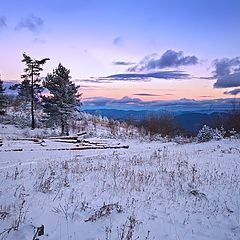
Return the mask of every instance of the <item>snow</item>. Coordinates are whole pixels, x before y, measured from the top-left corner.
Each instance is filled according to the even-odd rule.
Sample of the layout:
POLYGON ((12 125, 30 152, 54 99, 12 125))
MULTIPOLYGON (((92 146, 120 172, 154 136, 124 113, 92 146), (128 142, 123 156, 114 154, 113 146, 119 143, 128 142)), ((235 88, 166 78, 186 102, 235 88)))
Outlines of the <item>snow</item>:
POLYGON ((116 145, 129 145, 129 149, 94 149, 73 151, 61 150, 45 150, 75 146, 78 144, 57 142, 46 139, 43 145, 31 141, 21 140, 15 141, 16 138, 43 136, 46 130, 42 129, 33 130, 19 129, 9 125, 0 125, 0 133, 4 143, 0 148, 0 239, 33 239, 37 227, 44 225, 45 234, 38 239, 58 240, 73 239, 94 240, 149 239, 183 240, 187 239, 206 240, 240 240, 240 183, 239 179, 240 165, 240 140, 226 139, 201 143, 178 144, 173 142, 164 143, 160 141, 146 142, 142 140, 132 139, 128 140, 93 138, 87 140, 116 145), (22 151, 11 151, 14 149, 22 149, 22 151))

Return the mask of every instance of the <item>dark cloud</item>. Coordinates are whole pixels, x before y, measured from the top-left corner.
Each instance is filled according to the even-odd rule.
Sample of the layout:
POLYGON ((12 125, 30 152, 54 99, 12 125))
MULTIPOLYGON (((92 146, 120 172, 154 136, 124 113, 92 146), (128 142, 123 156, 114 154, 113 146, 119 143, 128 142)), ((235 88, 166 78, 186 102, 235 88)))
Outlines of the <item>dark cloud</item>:
POLYGON ((105 77, 101 77, 97 78, 92 77, 88 79, 74 79, 75 82, 95 83, 111 83, 115 81, 140 81, 144 82, 149 81, 154 78, 159 79, 176 79, 180 80, 189 79, 192 77, 188 74, 183 71, 159 71, 161 72, 147 73, 146 74, 136 73, 116 74, 105 77))
POLYGON ((3 28, 7 27, 7 20, 5 16, 0 16, 0 29, 3 28))
POLYGON ((147 56, 141 60, 138 64, 128 69, 129 72, 133 72, 157 70, 167 68, 174 68, 182 66, 193 65, 197 64, 199 61, 197 57, 195 56, 184 56, 184 53, 181 51, 177 52, 173 50, 168 50, 160 57, 159 58, 157 54, 154 54, 147 56))
POLYGON ((150 78, 165 79, 189 79, 191 76, 188 74, 182 71, 158 71, 160 72, 149 73, 143 74, 145 73, 135 73, 117 74, 108 76, 107 79, 115 80, 128 81, 139 81, 149 80, 150 78))
POLYGON ((115 65, 126 66, 136 64, 133 62, 119 61, 114 61, 113 64, 115 65))
POLYGON ((137 93, 132 95, 137 96, 144 96, 148 97, 149 95, 149 97, 156 96, 160 96, 158 97, 163 96, 170 96, 174 95, 169 93, 163 94, 158 94, 144 93, 137 93))
POLYGON ((16 27, 15 26, 15 30, 16 30, 26 29, 32 32, 38 32, 43 28, 44 22, 42 18, 32 15, 30 15, 30 16, 18 23, 16 27))
POLYGON ((214 87, 217 88, 224 88, 235 87, 239 87, 240 85, 240 72, 236 72, 236 73, 231 74, 223 76, 224 77, 219 77, 218 76, 217 81, 218 82, 214 83, 214 87))
POLYGON ((148 97, 149 95, 149 97, 154 96, 160 96, 162 95, 148 93, 137 93, 132 95, 137 96, 144 96, 148 97))
POLYGON ((209 98, 214 96, 207 95, 203 95, 198 97, 205 98, 209 98))
POLYGON ((105 78, 90 78, 88 79, 74 79, 75 82, 79 82, 90 83, 109 83, 113 82, 109 79, 105 78))
POLYGON ((208 77, 191 77, 195 79, 208 80, 212 80, 216 79, 212 76, 208 77))
POLYGON ((235 57, 237 58, 228 59, 230 58, 217 59, 213 62, 215 69, 213 73, 214 74, 214 78, 218 80, 214 83, 214 87, 216 88, 220 88, 239 87, 240 85, 240 57, 235 57))
POLYGON ((121 36, 117 36, 119 37, 114 38, 112 43, 114 44, 112 45, 119 46, 123 45, 123 38, 121 36))
POLYGON ((236 95, 240 94, 240 88, 235 88, 237 89, 234 89, 230 91, 225 91, 224 94, 231 95, 236 95))

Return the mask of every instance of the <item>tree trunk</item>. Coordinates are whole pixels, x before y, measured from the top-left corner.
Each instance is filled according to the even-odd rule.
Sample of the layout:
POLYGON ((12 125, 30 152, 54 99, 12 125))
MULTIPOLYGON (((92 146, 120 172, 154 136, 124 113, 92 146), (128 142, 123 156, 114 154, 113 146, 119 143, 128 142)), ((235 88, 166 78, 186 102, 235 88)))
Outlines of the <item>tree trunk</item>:
POLYGON ((67 118, 65 123, 66 129, 66 135, 69 136, 69 125, 67 121, 68 121, 67 118))
POLYGON ((65 127, 63 116, 61 118, 61 135, 63 136, 64 135, 65 127))
POLYGON ((32 66, 32 71, 31 86, 31 117, 32 123, 31 125, 32 129, 35 129, 35 125, 34 112, 34 82, 33 67, 33 63, 32 66))

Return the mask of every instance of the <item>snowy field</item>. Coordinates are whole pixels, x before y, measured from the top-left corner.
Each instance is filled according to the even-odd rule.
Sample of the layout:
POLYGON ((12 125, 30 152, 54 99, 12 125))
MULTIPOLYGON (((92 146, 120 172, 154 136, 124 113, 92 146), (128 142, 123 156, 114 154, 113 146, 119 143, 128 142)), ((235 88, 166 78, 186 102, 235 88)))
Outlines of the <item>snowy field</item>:
POLYGON ((0 130, 3 144, 0 148, 0 239, 29 240, 35 239, 64 240, 150 240, 154 239, 175 240, 240 240, 240 140, 226 140, 203 143, 191 143, 185 144, 153 142, 147 142, 136 140, 127 140, 123 142, 115 139, 89 139, 93 141, 116 146, 129 145, 129 148, 107 149, 63 150, 72 147, 79 147, 79 143, 61 143, 48 140, 40 144, 32 141, 18 140, 22 133, 13 127, 8 127, 0 130), (44 236, 34 236, 40 225, 44 225, 44 236))

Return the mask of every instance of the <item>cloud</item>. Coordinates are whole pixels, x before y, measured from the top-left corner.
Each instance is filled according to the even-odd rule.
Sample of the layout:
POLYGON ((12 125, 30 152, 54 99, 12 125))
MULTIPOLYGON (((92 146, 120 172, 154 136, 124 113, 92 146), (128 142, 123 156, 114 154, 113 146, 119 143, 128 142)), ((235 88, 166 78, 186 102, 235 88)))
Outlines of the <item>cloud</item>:
POLYGON ((161 72, 148 73, 144 74, 138 73, 130 73, 116 74, 105 77, 99 77, 97 78, 91 77, 88 79, 74 79, 75 82, 95 83, 99 84, 100 83, 111 83, 115 81, 139 81, 146 82, 150 81, 154 78, 159 79, 167 79, 171 80, 175 79, 182 80, 191 79, 191 75, 188 74, 183 71, 159 71, 161 72))
POLYGON ((30 16, 18 23, 16 27, 15 26, 15 30, 19 30, 26 29, 30 31, 35 33, 40 31, 43 27, 44 23, 43 19, 34 15, 30 15, 30 16))
POLYGON ((119 61, 114 61, 113 64, 115 65, 126 66, 136 64, 133 62, 119 61))
POLYGON ((111 75, 105 78, 108 79, 122 81, 148 81, 152 78, 163 79, 189 79, 191 76, 188 74, 182 71, 158 71, 160 72, 146 73, 133 73, 119 74, 111 75))
POLYGON ((235 57, 237 58, 228 59, 230 58, 217 59, 213 61, 213 62, 215 69, 213 72, 215 80, 216 79, 218 80, 214 83, 214 87, 216 88, 220 88, 239 87, 240 85, 240 57, 235 57))
POLYGON ((131 98, 127 96, 122 97, 124 98, 118 99, 103 97, 94 97, 85 99, 85 103, 91 103, 95 105, 96 106, 105 106, 113 104, 113 105, 120 104, 137 104, 141 102, 142 102, 142 100, 138 98, 131 98))
POLYGON ((132 95, 137 96, 144 96, 148 97, 149 95, 149 97, 156 96, 171 96, 175 94, 165 93, 167 94, 158 94, 144 93, 137 93, 132 95))
POLYGON ((225 91, 224 94, 231 95, 235 95, 233 96, 240 94, 240 88, 235 88, 237 89, 234 89, 230 91, 225 91))
POLYGON ((124 96, 122 99, 118 100, 114 100, 113 103, 122 103, 129 104, 138 103, 142 102, 142 100, 138 98, 131 98, 127 96, 124 96))
POLYGON ((132 98, 125 96, 124 98, 118 99, 111 98, 101 97, 88 98, 83 100, 83 109, 106 109, 129 110, 134 110, 138 111, 142 110, 153 111, 167 111, 178 112, 182 111, 187 112, 198 112, 202 113, 207 112, 207 113, 212 112, 219 111, 217 112, 232 111, 232 104, 233 98, 223 99, 197 100, 190 99, 168 100, 164 100, 144 101, 138 98, 132 98))
POLYGON ((148 97, 149 95, 149 97, 154 96, 160 96, 162 95, 148 93, 137 93, 132 95, 139 96, 144 96, 148 97))
POLYGON ((209 98, 214 96, 208 95, 203 95, 198 97, 205 98, 209 98))
POLYGON ((224 77, 219 77, 218 76, 217 81, 218 82, 214 83, 214 87, 217 88, 224 88, 235 87, 239 87, 240 85, 240 72, 236 72, 236 73, 231 74, 223 76, 224 77))
POLYGON ((117 36, 119 37, 114 38, 112 43, 114 44, 112 45, 118 46, 122 46, 123 44, 123 38, 121 36, 117 36))
POLYGON ((181 51, 177 52, 173 50, 167 50, 163 55, 159 57, 156 53, 150 55, 143 58, 139 63, 132 67, 127 70, 130 72, 134 72, 149 71, 162 69, 167 68, 174 68, 182 66, 193 65, 197 64, 199 61, 197 57, 195 56, 184 56, 184 53, 181 51))
POLYGON ((7 27, 7 20, 5 16, 0 16, 0 29, 7 27))
POLYGON ((191 77, 195 79, 208 80, 212 80, 216 79, 212 76, 208 77, 191 77))
POLYGON ((100 107, 105 106, 108 104, 106 103, 110 103, 115 99, 104 97, 93 97, 91 98, 87 98, 84 100, 85 104, 89 105, 90 106, 102 106, 100 107))
POLYGON ((103 77, 97 78, 90 77, 90 79, 74 79, 74 82, 78 82, 93 83, 109 83, 113 82, 109 79, 103 77))
POLYGON ((141 106, 142 102, 142 100, 138 98, 131 98, 127 96, 124 97, 119 99, 118 99, 103 97, 97 97, 87 98, 83 100, 84 107, 94 109, 103 109, 101 108, 107 109, 111 108, 120 109, 124 107, 129 108, 137 106, 141 106))

